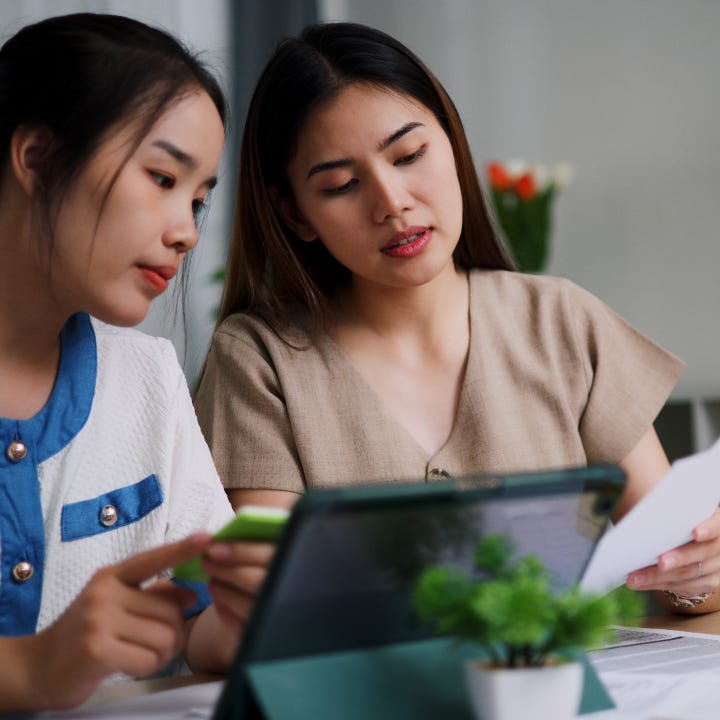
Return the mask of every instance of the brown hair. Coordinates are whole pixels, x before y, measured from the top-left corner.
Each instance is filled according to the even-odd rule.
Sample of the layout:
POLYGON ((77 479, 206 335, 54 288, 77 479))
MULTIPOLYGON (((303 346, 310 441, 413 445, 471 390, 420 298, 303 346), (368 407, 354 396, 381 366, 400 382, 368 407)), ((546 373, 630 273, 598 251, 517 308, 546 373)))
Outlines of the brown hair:
POLYGON ((326 319, 327 302, 336 288, 349 282, 349 271, 330 255, 321 242, 304 243, 284 221, 271 193, 288 196, 291 192, 285 169, 294 152, 302 124, 319 103, 333 97, 351 83, 365 83, 409 96, 431 110, 445 131, 453 149, 463 201, 463 228, 453 257, 457 266, 510 269, 514 266, 495 231, 489 216, 462 123, 455 106, 440 83, 421 61, 400 42, 380 31, 353 23, 331 23, 308 26, 299 37, 282 41, 261 75, 250 104, 242 142, 234 225, 218 322, 237 311, 247 311, 260 316, 275 326, 287 319, 289 310, 298 306, 309 311, 316 328, 326 319))

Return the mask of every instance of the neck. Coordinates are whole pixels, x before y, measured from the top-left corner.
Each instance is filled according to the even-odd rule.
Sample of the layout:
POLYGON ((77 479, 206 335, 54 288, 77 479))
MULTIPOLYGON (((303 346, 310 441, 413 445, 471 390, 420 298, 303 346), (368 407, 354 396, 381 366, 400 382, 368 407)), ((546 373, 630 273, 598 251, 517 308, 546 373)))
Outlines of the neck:
POLYGON ((70 314, 57 303, 52 294, 46 253, 50 252, 48 244, 32 232, 32 225, 29 201, 8 189, 6 184, 0 197, 0 364, 4 369, 9 363, 19 366, 25 364, 37 365, 47 361, 48 356, 56 356, 59 349, 59 335, 70 314))
POLYGON ((448 334, 457 332, 458 324, 467 327, 468 309, 468 283, 466 270, 456 270, 451 264, 431 281, 416 287, 404 288, 382 287, 355 281, 339 304, 337 316, 338 325, 362 327, 377 335, 389 338, 414 337, 425 343, 435 340, 442 341, 448 334))

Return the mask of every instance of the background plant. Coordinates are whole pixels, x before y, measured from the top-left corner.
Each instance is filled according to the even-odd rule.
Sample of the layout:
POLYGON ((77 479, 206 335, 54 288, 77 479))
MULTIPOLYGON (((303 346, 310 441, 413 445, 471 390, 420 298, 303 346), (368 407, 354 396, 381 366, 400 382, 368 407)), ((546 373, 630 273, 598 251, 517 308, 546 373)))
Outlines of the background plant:
POLYGON ((605 595, 582 593, 577 586, 563 593, 552 593, 548 572, 535 554, 516 559, 514 545, 508 537, 501 534, 487 534, 478 544, 474 560, 480 574, 475 577, 455 567, 436 566, 426 569, 419 578, 414 591, 414 604, 422 620, 432 622, 437 632, 479 645, 488 654, 493 665, 511 668, 545 665, 550 658, 596 647, 613 637, 612 625, 635 625, 643 614, 644 606, 642 596, 623 587, 605 595))
POLYGON ((490 195, 497 222, 513 256, 518 270, 525 272, 540 272, 545 268, 549 257, 552 223, 553 202, 557 192, 569 183, 574 173, 572 166, 566 163, 558 164, 552 169, 540 164, 532 164, 521 161, 511 161, 506 163, 494 162, 487 165, 486 172, 490 195))

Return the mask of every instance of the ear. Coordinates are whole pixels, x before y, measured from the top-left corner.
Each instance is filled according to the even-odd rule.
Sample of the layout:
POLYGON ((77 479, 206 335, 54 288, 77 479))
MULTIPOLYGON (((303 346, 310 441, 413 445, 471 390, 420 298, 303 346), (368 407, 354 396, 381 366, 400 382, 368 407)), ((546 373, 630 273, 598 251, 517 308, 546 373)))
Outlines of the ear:
POLYGON ((43 186, 44 171, 48 155, 54 140, 54 135, 48 127, 22 124, 16 128, 11 137, 10 144, 10 166, 16 179, 28 196, 32 195, 43 186))
POLYGON ((313 242, 318 239, 318 234, 311 225, 307 222, 297 206, 294 198, 290 195, 281 195, 276 188, 272 187, 270 192, 273 203, 283 220, 298 237, 305 242, 313 242))

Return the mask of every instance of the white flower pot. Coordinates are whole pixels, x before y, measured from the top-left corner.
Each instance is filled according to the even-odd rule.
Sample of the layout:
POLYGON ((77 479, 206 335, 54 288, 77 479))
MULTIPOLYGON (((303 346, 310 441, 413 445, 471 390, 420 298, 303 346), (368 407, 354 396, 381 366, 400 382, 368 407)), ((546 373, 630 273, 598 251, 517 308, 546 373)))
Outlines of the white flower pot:
POLYGON ((494 669, 479 661, 468 661, 465 665, 465 677, 475 716, 479 720, 570 720, 576 717, 579 709, 583 685, 583 665, 577 661, 541 667, 510 669, 494 669))

